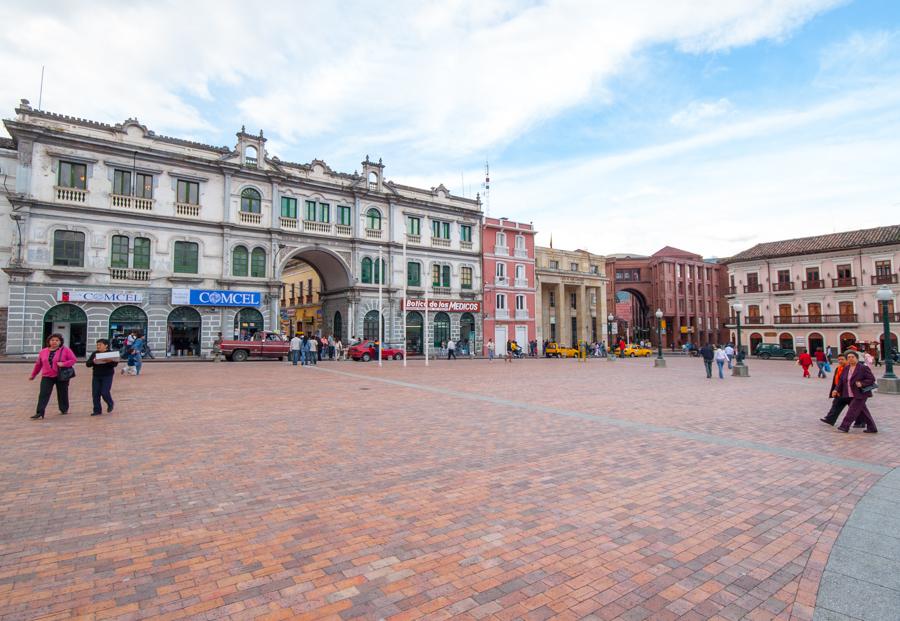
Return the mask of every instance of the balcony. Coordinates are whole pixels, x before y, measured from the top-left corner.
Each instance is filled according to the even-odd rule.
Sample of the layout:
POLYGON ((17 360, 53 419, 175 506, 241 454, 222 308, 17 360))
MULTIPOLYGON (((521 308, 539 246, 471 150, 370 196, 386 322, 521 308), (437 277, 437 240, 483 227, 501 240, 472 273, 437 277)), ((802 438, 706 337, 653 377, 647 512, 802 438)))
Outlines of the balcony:
POLYGON ((898 276, 897 272, 892 274, 876 274, 871 277, 871 285, 898 284, 898 276))
POLYGON ((303 220, 303 229, 307 232, 314 233, 331 234, 332 229, 331 223, 307 220, 303 220))
POLYGON ((526 248, 515 248, 515 257, 520 258, 528 258, 528 253, 526 248))
POLYGON ((518 288, 527 288, 528 284, 527 279, 517 279, 519 278, 515 279, 515 287, 518 288))
POLYGON ((857 315, 855 314, 834 314, 810 315, 774 316, 774 325, 799 325, 822 324, 858 324, 857 315))
POLYGON ((200 217, 200 204, 180 203, 175 203, 175 207, 176 215, 184 217, 200 217))
POLYGON ((254 157, 249 157, 245 156, 244 163, 245 167, 252 168, 258 168, 258 159, 254 157))
POLYGON ((109 267, 110 279, 116 281, 137 281, 146 282, 150 280, 150 269, 145 269, 123 268, 109 267))
POLYGON ((110 194, 110 206, 114 208, 134 209, 142 211, 152 211, 154 200, 125 195, 110 194))
POLYGON ((744 316, 742 319, 743 323, 747 325, 761 325, 765 324, 763 316, 744 316))
POLYGON ((825 281, 822 279, 817 279, 813 280, 808 280, 802 281, 802 290, 819 289, 823 289, 825 286, 825 281))
POLYGON ((746 295, 746 293, 759 293, 763 292, 763 288, 761 284, 750 284, 743 286, 743 291, 746 295))
POLYGON ((846 277, 844 278, 836 278, 832 279, 832 287, 836 289, 841 288, 845 289, 848 288, 857 288, 857 277, 846 277))
MULTIPOLYGON (((900 313, 888 313, 888 318, 891 324, 900 324, 900 313)), ((874 313, 874 322, 879 323, 883 323, 883 315, 880 313, 874 313)), ((894 329, 892 325, 892 331, 894 329)))
POLYGON ((339 224, 335 224, 335 235, 343 237, 352 237, 352 227, 349 225, 339 224))
POLYGON ((438 295, 451 295, 451 287, 433 286, 432 290, 433 294, 438 295))
POLYGON ((733 286, 731 286, 726 288, 726 295, 736 295, 737 293, 737 287, 733 286))
POLYGON ((295 218, 281 216, 279 219, 281 229, 296 230, 299 228, 299 219, 295 218))
POLYGON ((365 237, 368 239, 378 240, 382 239, 383 229, 371 229, 367 228, 365 231, 365 237))
POLYGON ((495 279, 495 284, 499 286, 509 286, 509 278, 505 276, 496 276, 495 279))
POLYGON ((256 213, 240 211, 239 214, 239 221, 241 224, 260 225, 262 221, 262 217, 260 213, 256 213))
POLYGON ((421 244, 421 235, 415 235, 408 233, 407 232, 406 237, 407 243, 412 244, 421 244))
POLYGON ((515 319, 518 320, 527 320, 529 317, 527 309, 516 309, 515 312, 515 319))
POLYGON ((772 284, 772 289, 774 293, 784 293, 793 292, 794 288, 794 282, 777 282, 772 284))
POLYGON ((500 256, 509 256, 509 250, 507 246, 494 245, 494 254, 500 256))
POLYGON ((495 318, 499 320, 505 320, 509 319, 509 309, 495 309, 495 318))
POLYGON ((431 245, 434 247, 450 248, 450 240, 445 238, 437 237, 431 237, 431 245))
POLYGON ((463 250, 472 250, 473 248, 473 243, 470 241, 461 240, 460 243, 460 248, 463 250))
POLYGON ((82 204, 86 202, 88 192, 84 189, 65 187, 60 187, 55 187, 56 193, 56 200, 61 201, 77 203, 82 204))

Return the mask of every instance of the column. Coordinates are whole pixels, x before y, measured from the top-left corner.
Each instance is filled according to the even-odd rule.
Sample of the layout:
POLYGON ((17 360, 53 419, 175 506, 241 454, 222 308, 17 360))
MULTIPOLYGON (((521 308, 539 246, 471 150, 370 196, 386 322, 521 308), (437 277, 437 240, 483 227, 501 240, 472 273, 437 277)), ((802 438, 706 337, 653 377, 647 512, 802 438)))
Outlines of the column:
POLYGON ((578 309, 577 309, 579 329, 579 333, 575 340, 589 340, 590 332, 589 320, 590 314, 589 312, 586 286, 583 282, 579 287, 578 309))
POLYGON ((569 343, 566 338, 567 330, 567 326, 570 320, 569 319, 568 307, 565 298, 565 288, 564 284, 561 280, 557 285, 556 300, 556 339, 559 344, 569 343))

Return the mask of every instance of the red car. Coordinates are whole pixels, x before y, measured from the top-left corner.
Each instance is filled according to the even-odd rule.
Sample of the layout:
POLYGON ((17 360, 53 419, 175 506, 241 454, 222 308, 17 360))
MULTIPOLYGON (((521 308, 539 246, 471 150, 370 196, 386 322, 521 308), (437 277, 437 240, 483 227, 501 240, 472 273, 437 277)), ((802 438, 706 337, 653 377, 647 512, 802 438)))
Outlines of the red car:
MULTIPOLYGON (((362 360, 367 362, 377 357, 377 348, 374 341, 364 340, 357 344, 350 347, 348 351, 349 357, 354 360, 362 360)), ((383 345, 381 349, 381 356, 383 360, 387 360, 391 359, 398 360, 402 360, 404 355, 403 350, 395 348, 389 347, 383 345)))

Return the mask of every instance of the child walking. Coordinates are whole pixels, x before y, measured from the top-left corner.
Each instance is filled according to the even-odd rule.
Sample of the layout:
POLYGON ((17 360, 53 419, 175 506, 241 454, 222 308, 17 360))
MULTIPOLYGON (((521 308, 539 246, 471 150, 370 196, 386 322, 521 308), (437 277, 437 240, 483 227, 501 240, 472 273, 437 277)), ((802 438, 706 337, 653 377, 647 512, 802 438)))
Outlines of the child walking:
POLYGON ((111 394, 111 388, 115 373, 115 368, 119 362, 115 358, 96 359, 97 354, 109 352, 110 345, 108 339, 98 339, 96 343, 96 350, 91 354, 86 362, 86 366, 93 369, 92 387, 93 407, 92 416, 102 415, 102 408, 101 399, 107 403, 107 413, 112 413, 114 404, 111 394))

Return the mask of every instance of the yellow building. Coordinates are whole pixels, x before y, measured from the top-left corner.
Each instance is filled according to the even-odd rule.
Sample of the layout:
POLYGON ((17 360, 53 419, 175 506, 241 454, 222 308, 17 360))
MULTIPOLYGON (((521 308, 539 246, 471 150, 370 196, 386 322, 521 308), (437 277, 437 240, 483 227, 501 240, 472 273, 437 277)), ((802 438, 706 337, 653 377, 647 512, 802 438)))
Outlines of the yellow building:
POLYGON ((284 270, 282 281, 281 298, 281 330, 289 336, 298 333, 306 333, 315 334, 323 328, 321 296, 321 281, 317 272, 309 265, 305 263, 299 263, 284 270))
POLYGON ((595 342, 606 337, 607 293, 609 286, 609 280, 606 274, 606 257, 581 250, 570 251, 544 247, 536 247, 537 338, 540 344, 544 340, 555 341, 567 347, 576 347, 579 341, 595 342))

